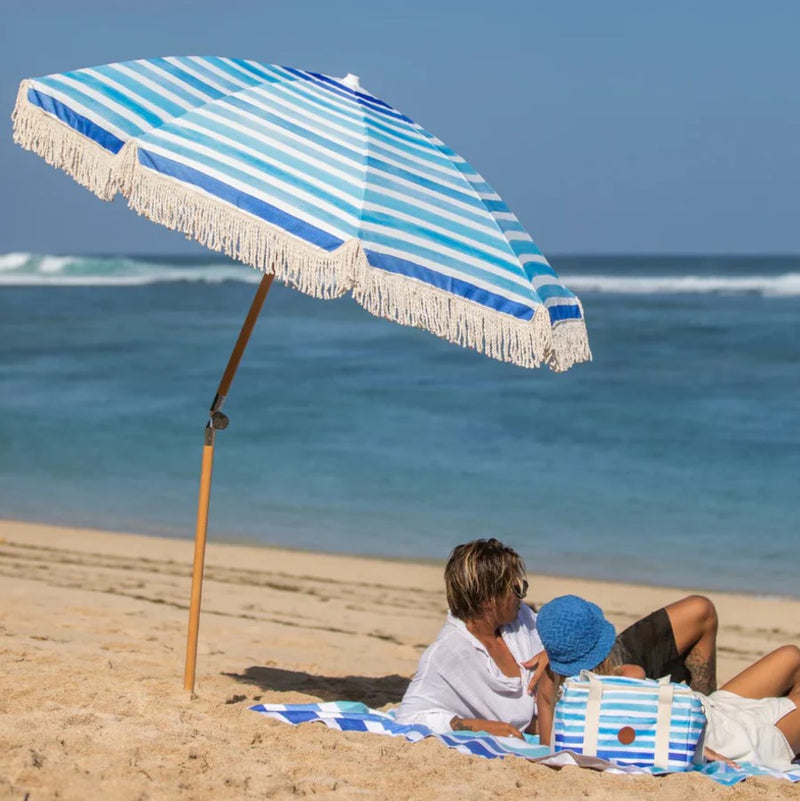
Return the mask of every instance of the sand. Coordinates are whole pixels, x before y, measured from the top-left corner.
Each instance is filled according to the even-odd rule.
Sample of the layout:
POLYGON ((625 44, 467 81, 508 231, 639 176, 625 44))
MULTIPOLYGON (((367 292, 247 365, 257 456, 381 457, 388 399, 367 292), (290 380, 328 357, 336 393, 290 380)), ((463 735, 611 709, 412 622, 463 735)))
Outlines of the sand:
MULTIPOLYGON (((698 775, 675 775, 661 778, 617 776, 576 768, 555 770, 518 759, 490 760, 460 755, 433 741, 411 744, 396 738, 331 731, 319 724, 291 727, 248 711, 257 702, 286 703, 349 699, 380 707, 398 702, 423 650, 436 634, 446 613, 440 566, 211 543, 208 547, 195 695, 182 689, 192 542, 0 521, 0 661, 0 799, 237 799, 290 797, 416 799, 569 799, 800 798, 800 785, 773 778, 755 778, 729 789, 698 775)), ((800 642, 800 601, 710 592, 721 616, 719 670, 721 681, 782 642, 800 642)), ((681 590, 531 575, 529 599, 539 604, 562 592, 576 592, 600 604, 618 627, 688 592, 681 590)))

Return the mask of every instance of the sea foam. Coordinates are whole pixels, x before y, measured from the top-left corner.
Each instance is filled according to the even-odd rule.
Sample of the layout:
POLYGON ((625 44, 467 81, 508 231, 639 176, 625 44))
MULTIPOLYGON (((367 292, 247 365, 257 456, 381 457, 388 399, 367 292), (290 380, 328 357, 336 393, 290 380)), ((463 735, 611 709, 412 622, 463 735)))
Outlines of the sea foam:
POLYGON ((19 269, 25 266, 32 257, 32 255, 28 253, 9 253, 5 254, 0 254, 0 273, 19 269))
POLYGON ((710 276, 682 275, 645 276, 637 275, 572 275, 562 274, 561 278, 568 287, 577 292, 588 292, 649 295, 664 294, 712 294, 716 293, 735 294, 751 293, 766 296, 800 296, 800 273, 793 272, 780 275, 739 275, 735 276, 715 275, 710 276))
MULTIPOLYGON (((215 284, 230 281, 245 283, 257 283, 261 276, 260 272, 246 265, 229 261, 209 259, 193 263, 185 258, 157 257, 150 258, 48 255, 25 253, 0 254, 0 286, 108 286, 131 287, 162 283, 189 282, 215 284)), ((800 272, 736 274, 664 274, 653 275, 630 272, 592 274, 561 272, 565 285, 579 294, 667 295, 682 294, 754 294, 766 297, 800 297, 800 272)), ((753 267, 757 269, 759 263, 755 259, 753 267)))
POLYGON ((0 286, 60 287, 67 286, 112 286, 125 287, 142 286, 160 283, 191 282, 215 284, 227 281, 255 283, 260 280, 261 273, 247 266, 228 262, 193 264, 183 261, 179 263, 123 257, 95 257, 42 255, 23 253, 0 254, 0 286))

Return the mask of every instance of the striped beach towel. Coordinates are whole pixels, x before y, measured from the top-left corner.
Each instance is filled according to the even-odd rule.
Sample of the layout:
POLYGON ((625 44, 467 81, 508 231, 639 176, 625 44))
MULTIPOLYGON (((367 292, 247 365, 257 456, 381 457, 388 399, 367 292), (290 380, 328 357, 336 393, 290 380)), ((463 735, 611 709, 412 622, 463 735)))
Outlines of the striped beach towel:
MULTIPOLYGON (((398 724, 391 713, 378 711, 358 702, 340 701, 312 704, 260 704, 250 707, 250 710, 279 721, 293 725, 310 722, 322 722, 329 728, 347 732, 369 733, 401 737, 413 743, 431 737, 463 754, 487 758, 520 757, 552 767, 576 766, 587 767, 614 773, 639 774, 656 774, 669 772, 652 767, 648 768, 617 764, 611 761, 582 755, 569 751, 551 753, 549 748, 540 744, 537 737, 527 735, 525 740, 495 737, 485 733, 457 732, 438 734, 421 725, 410 726, 398 724)), ((800 769, 785 773, 767 770, 754 765, 742 764, 734 768, 719 761, 703 766, 694 766, 694 770, 702 773, 719 783, 729 786, 755 775, 768 775, 787 779, 792 782, 800 782, 800 769)))

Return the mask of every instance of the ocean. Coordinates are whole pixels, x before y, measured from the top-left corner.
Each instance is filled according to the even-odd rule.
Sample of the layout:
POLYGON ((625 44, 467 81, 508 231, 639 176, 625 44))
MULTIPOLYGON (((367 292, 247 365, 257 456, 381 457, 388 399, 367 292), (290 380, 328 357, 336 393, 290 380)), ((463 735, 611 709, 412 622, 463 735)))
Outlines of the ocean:
MULTIPOLYGON (((550 258, 558 273, 583 300, 594 359, 561 375, 502 364, 419 331, 374 318, 349 299, 322 301, 276 285, 267 300, 225 405, 231 426, 218 433, 208 538, 407 559, 444 560, 455 543, 492 535, 516 547, 532 572, 799 597, 800 433, 800 257, 562 257, 550 258)), ((200 459, 207 412, 260 275, 223 258, 58 256, 16 253, 0 255, 0 486, 0 517, 193 538, 200 459)))

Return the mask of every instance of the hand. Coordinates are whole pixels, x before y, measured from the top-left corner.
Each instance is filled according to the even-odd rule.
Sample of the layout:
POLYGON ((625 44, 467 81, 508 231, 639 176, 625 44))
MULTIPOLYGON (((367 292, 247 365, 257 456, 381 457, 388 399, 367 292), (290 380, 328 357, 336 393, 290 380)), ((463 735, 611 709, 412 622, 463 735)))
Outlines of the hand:
POLYGON ((509 724, 502 722, 483 719, 465 719, 456 717, 451 722, 451 727, 453 731, 469 731, 478 732, 483 731, 493 736, 502 737, 513 737, 525 740, 524 737, 520 731, 509 724))
POLYGON ((523 667, 529 670, 533 670, 534 674, 528 685, 527 691, 529 695, 533 695, 541 678, 549 664, 549 659, 545 651, 543 651, 525 662, 521 663, 523 667))
POLYGON ((730 759, 718 753, 707 747, 704 747, 704 755, 708 761, 720 761, 731 767, 738 768, 738 764, 730 759))

